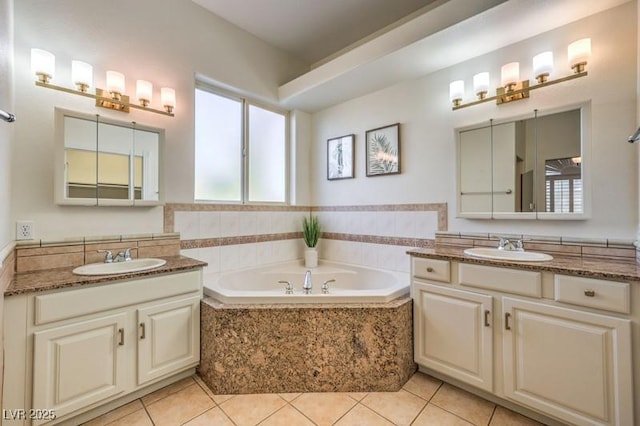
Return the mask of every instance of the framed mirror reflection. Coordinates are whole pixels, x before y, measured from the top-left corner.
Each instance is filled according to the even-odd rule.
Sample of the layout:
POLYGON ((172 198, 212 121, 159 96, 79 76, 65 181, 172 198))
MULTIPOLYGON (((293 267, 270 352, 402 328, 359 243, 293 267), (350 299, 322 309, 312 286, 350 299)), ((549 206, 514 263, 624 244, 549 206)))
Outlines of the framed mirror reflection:
POLYGON ((457 217, 470 218, 515 219, 586 219, 588 214, 588 159, 590 106, 586 104, 559 111, 534 111, 528 116, 497 122, 491 120, 485 124, 458 129, 457 160, 457 217))

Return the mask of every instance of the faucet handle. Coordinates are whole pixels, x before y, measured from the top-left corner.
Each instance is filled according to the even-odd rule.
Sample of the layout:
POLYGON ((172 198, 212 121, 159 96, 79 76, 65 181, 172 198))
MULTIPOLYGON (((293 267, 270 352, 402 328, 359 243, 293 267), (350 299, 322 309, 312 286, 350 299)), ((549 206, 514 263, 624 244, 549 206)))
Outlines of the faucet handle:
POLYGON ((293 288, 292 284, 288 281, 284 280, 281 280, 277 282, 280 284, 286 284, 285 289, 285 294, 293 294, 293 288))
POLYGON ((515 242, 515 249, 518 251, 524 251, 523 239, 517 239, 515 242))
POLYGON ((112 263, 113 261, 113 255, 111 250, 97 250, 98 253, 105 253, 105 257, 104 262, 107 263, 112 263))
POLYGON ((336 281, 335 279, 331 279, 324 281, 324 283, 322 285, 321 290, 323 294, 328 294, 329 292, 329 283, 332 283, 336 281))
POLYGON ((126 261, 130 261, 132 260, 131 253, 131 248, 127 248, 124 252, 124 260, 126 261))
POLYGON ((503 237, 499 237, 498 249, 500 250, 504 250, 505 246, 509 244, 509 240, 503 237))

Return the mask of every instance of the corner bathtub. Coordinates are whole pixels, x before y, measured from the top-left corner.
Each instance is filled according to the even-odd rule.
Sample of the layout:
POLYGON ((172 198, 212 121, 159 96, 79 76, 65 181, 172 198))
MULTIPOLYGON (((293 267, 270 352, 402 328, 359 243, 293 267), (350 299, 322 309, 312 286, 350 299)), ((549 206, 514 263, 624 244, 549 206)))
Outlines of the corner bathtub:
POLYGON ((274 304, 297 303, 385 303, 409 293, 408 274, 377 269, 330 262, 321 262, 318 268, 305 268, 300 262, 289 262, 275 265, 208 276, 204 276, 204 294, 226 304, 274 304), (311 294, 305 294, 301 291, 306 270, 311 270, 313 288, 311 294), (285 294, 285 285, 277 281, 290 281, 294 288, 294 294, 285 294), (322 294, 321 287, 324 282, 332 279, 336 281, 329 284, 329 294, 322 294))

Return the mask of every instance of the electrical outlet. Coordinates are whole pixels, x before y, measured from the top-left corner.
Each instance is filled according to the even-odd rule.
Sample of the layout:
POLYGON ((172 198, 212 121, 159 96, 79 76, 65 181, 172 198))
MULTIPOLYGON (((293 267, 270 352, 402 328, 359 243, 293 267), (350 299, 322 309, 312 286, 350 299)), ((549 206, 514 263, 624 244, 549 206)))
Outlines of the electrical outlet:
POLYGON ((35 225, 33 221, 16 221, 16 240, 30 240, 35 238, 35 225))

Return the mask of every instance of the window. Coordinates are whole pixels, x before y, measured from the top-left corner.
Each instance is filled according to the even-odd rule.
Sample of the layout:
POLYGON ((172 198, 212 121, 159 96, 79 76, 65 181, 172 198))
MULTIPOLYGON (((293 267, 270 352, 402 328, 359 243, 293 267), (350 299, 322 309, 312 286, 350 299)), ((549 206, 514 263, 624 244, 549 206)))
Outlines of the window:
POLYGON ((549 160, 545 160, 545 199, 546 201, 545 212, 568 213, 583 213, 583 191, 581 175, 581 164, 578 156, 572 158, 568 158, 549 160))
POLYGON ((284 203, 287 199, 287 139, 288 117, 286 113, 257 105, 246 99, 221 94, 204 87, 196 87, 195 95, 195 200, 202 201, 257 203, 284 203))

